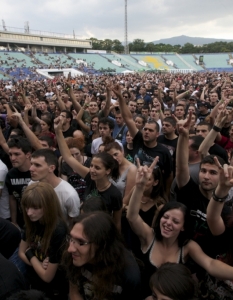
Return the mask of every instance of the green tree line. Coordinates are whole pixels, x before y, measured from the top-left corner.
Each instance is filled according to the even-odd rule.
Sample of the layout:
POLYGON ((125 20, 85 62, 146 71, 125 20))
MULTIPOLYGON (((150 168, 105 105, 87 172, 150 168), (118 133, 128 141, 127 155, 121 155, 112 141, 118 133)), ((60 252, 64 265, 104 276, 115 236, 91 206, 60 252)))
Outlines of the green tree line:
MULTIPOLYGON (((174 45, 159 43, 161 44, 146 43, 141 39, 135 39, 133 42, 129 43, 129 51, 136 52, 174 52, 183 54, 184 53, 214 53, 233 52, 233 42, 216 42, 208 44, 205 44, 201 46, 196 46, 190 43, 186 43, 184 46, 178 45, 174 45)), ((91 38, 94 51, 95 50, 99 50, 114 51, 120 53, 124 53, 124 47, 120 41, 116 39, 112 40, 111 39, 99 40, 95 38, 91 38)))

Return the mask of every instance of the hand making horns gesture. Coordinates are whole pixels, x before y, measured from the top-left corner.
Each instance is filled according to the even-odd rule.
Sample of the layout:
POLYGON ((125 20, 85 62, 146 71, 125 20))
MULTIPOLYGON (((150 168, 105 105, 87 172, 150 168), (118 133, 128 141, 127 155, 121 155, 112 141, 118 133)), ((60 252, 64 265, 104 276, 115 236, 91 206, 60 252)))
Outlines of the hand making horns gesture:
POLYGON ((154 168, 157 164, 159 160, 159 156, 156 156, 151 165, 149 166, 146 165, 142 166, 140 165, 140 161, 138 157, 137 160, 137 165, 138 169, 136 175, 136 186, 144 189, 147 183, 150 178, 154 168))

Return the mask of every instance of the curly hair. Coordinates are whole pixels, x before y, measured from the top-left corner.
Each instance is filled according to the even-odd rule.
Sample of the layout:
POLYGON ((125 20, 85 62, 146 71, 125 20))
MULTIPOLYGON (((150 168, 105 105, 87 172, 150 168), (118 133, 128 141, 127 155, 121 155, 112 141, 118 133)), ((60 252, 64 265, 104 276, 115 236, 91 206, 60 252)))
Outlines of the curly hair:
MULTIPOLYGON (((124 254, 126 251, 122 242, 120 234, 117 229, 111 218, 107 213, 98 211, 79 215, 73 222, 73 226, 78 223, 83 224, 83 232, 88 239, 92 241, 91 247, 94 247, 95 253, 94 261, 92 265, 92 279, 94 298, 92 299, 111 299, 111 297, 114 285, 121 285, 122 277, 122 273, 126 262, 124 254)), ((78 286, 80 281, 82 281, 82 273, 86 270, 85 265, 78 267, 73 265, 72 257, 68 250, 68 246, 63 255, 63 260, 62 264, 66 271, 69 281, 73 284, 78 286)))

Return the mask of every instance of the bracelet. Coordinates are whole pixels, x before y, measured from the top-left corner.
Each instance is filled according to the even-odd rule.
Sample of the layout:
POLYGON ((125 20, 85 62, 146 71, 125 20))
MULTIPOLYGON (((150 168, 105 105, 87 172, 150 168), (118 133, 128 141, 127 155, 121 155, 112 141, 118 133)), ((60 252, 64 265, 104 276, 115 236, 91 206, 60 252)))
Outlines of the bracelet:
POLYGON ((221 128, 214 125, 212 129, 217 132, 220 132, 221 130, 221 128))
POLYGON ((220 199, 217 195, 216 197, 215 191, 215 189, 212 193, 212 197, 214 201, 222 203, 225 202, 226 198, 227 200, 228 194, 225 196, 221 198, 220 199))
POLYGON ((30 249, 25 252, 25 256, 26 256, 29 262, 31 261, 29 260, 33 259, 31 258, 35 256, 35 255, 32 249, 30 249))

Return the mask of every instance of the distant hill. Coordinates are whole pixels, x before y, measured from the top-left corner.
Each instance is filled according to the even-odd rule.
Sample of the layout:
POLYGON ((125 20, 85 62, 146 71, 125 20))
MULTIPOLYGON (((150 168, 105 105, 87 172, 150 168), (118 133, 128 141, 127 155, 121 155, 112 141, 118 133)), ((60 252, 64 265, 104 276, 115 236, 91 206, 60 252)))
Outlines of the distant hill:
POLYGON ((158 44, 162 43, 165 44, 176 45, 180 45, 182 46, 187 43, 190 43, 194 45, 199 45, 201 46, 205 44, 208 44, 221 41, 225 42, 229 42, 233 41, 233 40, 219 39, 209 38, 195 37, 191 37, 183 35, 179 36, 170 38, 162 39, 155 41, 154 41, 151 43, 158 44))

